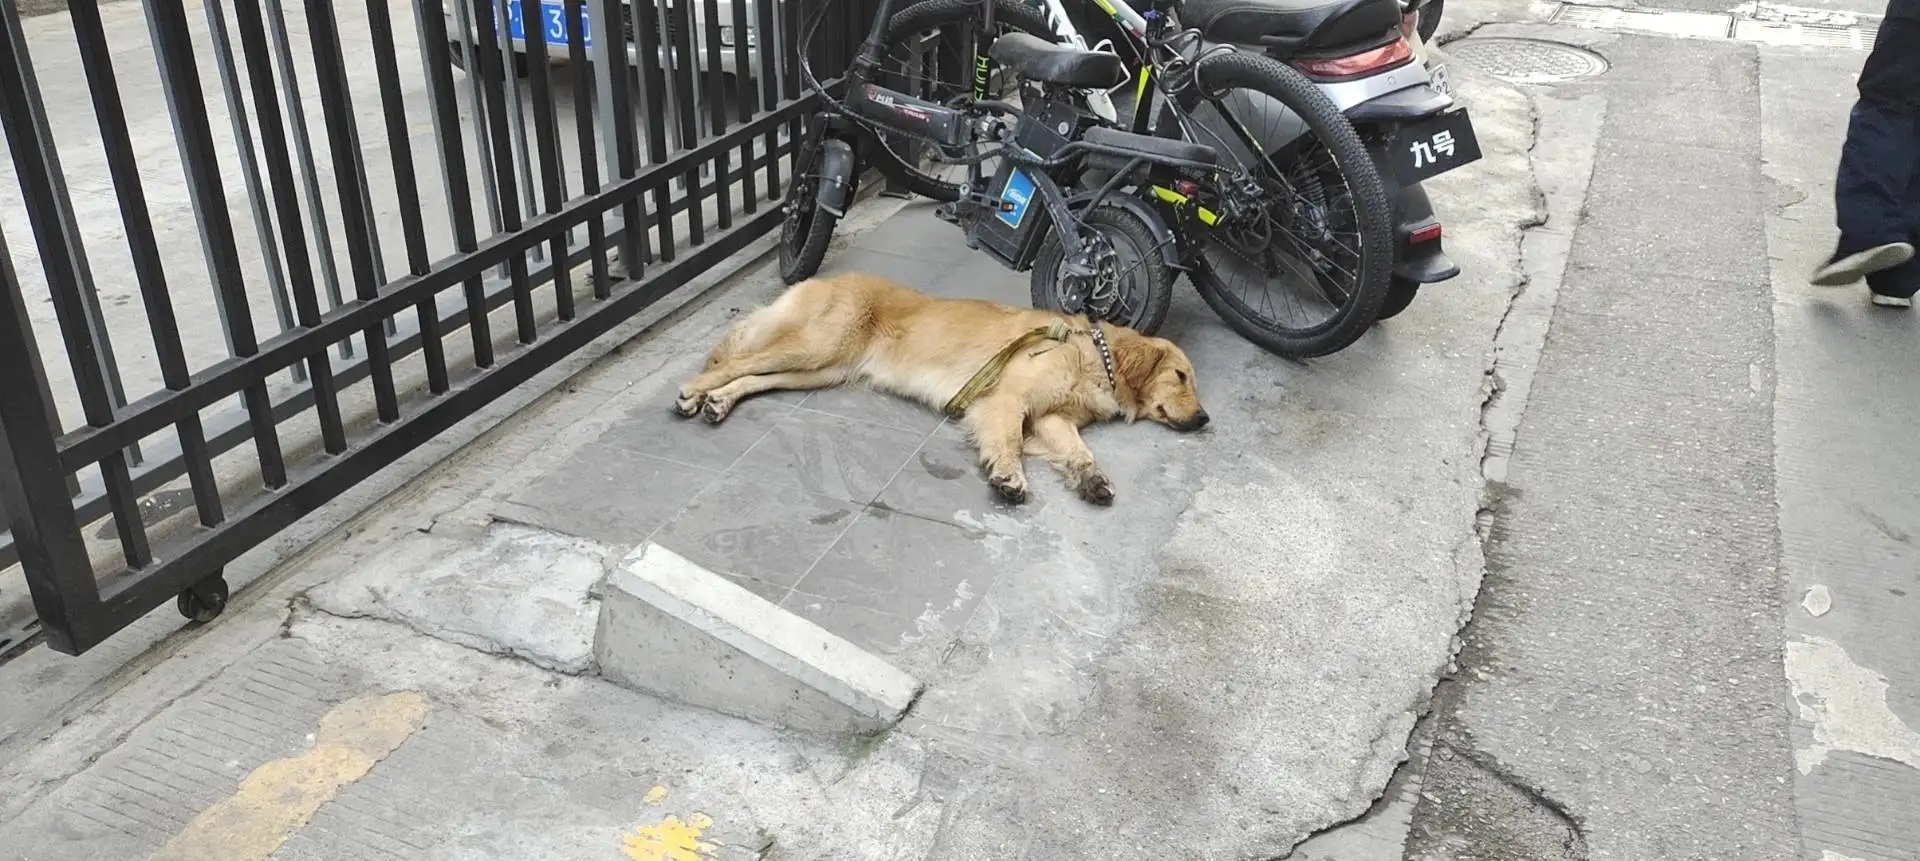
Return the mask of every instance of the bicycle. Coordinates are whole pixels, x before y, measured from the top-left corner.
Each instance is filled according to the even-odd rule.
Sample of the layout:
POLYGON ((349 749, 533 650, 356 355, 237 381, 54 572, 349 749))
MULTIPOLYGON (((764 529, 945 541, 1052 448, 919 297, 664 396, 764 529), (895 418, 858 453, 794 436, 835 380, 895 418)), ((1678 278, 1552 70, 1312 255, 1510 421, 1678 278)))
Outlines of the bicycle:
POLYGON ((846 75, 843 100, 827 94, 803 63, 808 82, 828 103, 800 143, 783 226, 780 272, 789 284, 812 275, 859 179, 860 149, 882 170, 950 203, 942 215, 966 229, 970 243, 1016 271, 1031 271, 1034 292, 1059 297, 1058 309, 1153 333, 1167 317, 1180 241, 1161 213, 1138 196, 1121 192, 1124 179, 1149 172, 1204 176, 1215 170, 1216 152, 1210 147, 1097 125, 1063 94, 1091 86, 1114 86, 1129 77, 1125 66, 1113 54, 1083 51, 1015 33, 994 40, 989 59, 1027 78, 1022 105, 986 97, 986 74, 963 108, 938 104, 872 81, 892 2, 881 0, 871 31, 846 75), (906 136, 947 151, 949 163, 966 166, 967 181, 956 185, 921 175, 885 141, 885 134, 906 136), (1095 187, 1081 187, 1080 179, 1090 167, 1110 170, 1114 177, 1095 187), (989 185, 984 163, 1000 162, 989 185))
MULTIPOLYGON (((1404 310, 1422 285, 1455 277, 1460 270, 1443 252, 1442 229, 1420 183, 1480 157, 1469 117, 1453 105, 1441 79, 1414 54, 1420 38, 1418 12, 1394 0, 1352 0, 1306 8, 1297 3, 1206 0, 1150 4, 1142 14, 1122 0, 1092 0, 1114 25, 1100 45, 1128 48, 1138 64, 1128 128, 1213 144, 1241 164, 1262 168, 1268 183, 1303 190, 1272 189, 1273 196, 1307 203, 1283 228, 1308 230, 1316 241, 1292 249, 1320 272, 1273 272, 1272 239, 1246 233, 1249 220, 1241 219, 1239 240, 1188 249, 1196 265, 1189 274, 1211 307, 1241 334, 1282 355, 1309 356, 1334 352, 1358 338, 1371 323, 1404 310), (1276 288, 1288 288, 1289 319, 1246 298, 1255 288, 1266 303, 1276 288), (1207 33, 1260 47, 1258 54, 1203 44, 1207 33), (1383 209, 1390 213, 1390 239, 1381 240, 1371 223, 1383 209), (1363 162, 1372 161, 1386 204, 1371 194, 1363 162), (1222 82, 1239 90, 1225 99, 1198 100, 1222 82), (1315 180, 1345 182, 1351 193, 1327 195, 1315 180), (1283 167, 1305 175, 1302 182, 1278 182, 1283 167), (1425 162, 1411 165, 1407 156, 1427 144, 1425 162), (1370 314, 1366 310, 1382 281, 1385 296, 1370 314), (1311 165, 1314 155, 1331 156, 1332 165, 1311 165), (1183 85, 1196 77, 1213 78, 1198 88, 1183 85)), ((1015 29, 1074 45, 1085 45, 1062 0, 1042 0, 1039 10, 1002 0, 996 14, 1015 29)), ((898 13, 890 29, 895 37, 922 29, 962 27, 981 12, 979 0, 926 0, 898 13)), ((1161 185, 1147 191, 1172 206, 1187 208, 1192 196, 1161 185)), ((951 191, 916 175, 909 187, 925 196, 950 199, 951 191)), ((1204 201, 1186 217, 1214 227, 1220 213, 1204 201)), ((1089 98, 1089 109, 1111 123, 1118 119, 1089 98)))

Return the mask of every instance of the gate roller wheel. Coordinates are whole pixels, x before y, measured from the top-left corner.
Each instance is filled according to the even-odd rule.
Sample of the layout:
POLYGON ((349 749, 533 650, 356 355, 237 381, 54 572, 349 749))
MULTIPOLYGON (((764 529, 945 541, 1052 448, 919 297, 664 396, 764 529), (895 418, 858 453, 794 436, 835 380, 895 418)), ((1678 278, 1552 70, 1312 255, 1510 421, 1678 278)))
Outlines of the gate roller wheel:
POLYGON ((222 614, 230 594, 229 586, 222 575, 217 574, 176 596, 176 607, 182 616, 196 623, 207 623, 222 614))

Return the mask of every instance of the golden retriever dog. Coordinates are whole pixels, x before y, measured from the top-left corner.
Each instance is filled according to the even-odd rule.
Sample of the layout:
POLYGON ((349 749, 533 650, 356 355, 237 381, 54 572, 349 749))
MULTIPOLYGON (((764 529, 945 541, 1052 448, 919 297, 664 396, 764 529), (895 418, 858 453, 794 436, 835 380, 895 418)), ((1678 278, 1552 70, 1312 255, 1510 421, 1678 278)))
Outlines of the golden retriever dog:
POLYGON ((966 405, 959 419, 975 445, 993 491, 1010 503, 1023 503, 1029 494, 1023 454, 1043 455, 1085 501, 1110 505, 1115 491, 1078 431, 1094 421, 1148 419, 1182 431, 1198 430, 1209 422, 1196 391, 1192 362, 1173 342, 1102 322, 1097 337, 1085 318, 982 301, 935 298, 872 275, 847 274, 799 282, 771 303, 738 320, 709 355, 704 370, 679 389, 676 412, 683 417, 702 416, 707 423, 722 423, 742 398, 775 389, 805 390, 859 382, 942 410, 995 356, 1026 335, 1061 320, 1050 332, 1065 338, 1037 337, 1009 358, 995 383, 966 405))

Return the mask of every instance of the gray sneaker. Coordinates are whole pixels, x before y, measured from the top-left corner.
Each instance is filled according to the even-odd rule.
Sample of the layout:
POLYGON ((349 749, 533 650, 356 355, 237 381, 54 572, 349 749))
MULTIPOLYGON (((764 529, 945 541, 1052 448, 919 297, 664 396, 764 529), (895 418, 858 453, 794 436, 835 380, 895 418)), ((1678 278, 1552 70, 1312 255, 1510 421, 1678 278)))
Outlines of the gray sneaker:
POLYGON ((1887 308, 1900 309, 1911 309, 1914 301, 1909 297, 1900 297, 1875 293, 1870 293, 1870 300, 1873 305, 1887 308))
POLYGON ((1915 256, 1915 247, 1908 243, 1890 243, 1847 254, 1836 252, 1833 257, 1816 269, 1809 283, 1817 286, 1842 286, 1858 282, 1868 274, 1902 265, 1915 256))

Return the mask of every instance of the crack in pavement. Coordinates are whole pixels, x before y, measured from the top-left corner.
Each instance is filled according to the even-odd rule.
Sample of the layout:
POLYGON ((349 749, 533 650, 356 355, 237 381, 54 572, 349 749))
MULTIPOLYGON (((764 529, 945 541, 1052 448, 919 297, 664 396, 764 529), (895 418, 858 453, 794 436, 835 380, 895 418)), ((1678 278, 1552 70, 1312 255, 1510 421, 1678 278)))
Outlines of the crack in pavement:
MULTIPOLYGON (((1504 476, 1504 461, 1524 410, 1531 381, 1531 369, 1544 347, 1545 321, 1550 319, 1558 279, 1535 278, 1533 257, 1553 254, 1553 249, 1530 248, 1530 237, 1551 222, 1548 194, 1540 182, 1536 154, 1541 140, 1542 114, 1532 93, 1507 83, 1491 83, 1521 97, 1527 110, 1527 141, 1524 153, 1531 207, 1511 225, 1514 230, 1512 259, 1518 259, 1517 271, 1489 341, 1479 411, 1478 457, 1482 479, 1481 502, 1471 527, 1450 555, 1456 567, 1471 565, 1478 568, 1476 594, 1464 597, 1461 617, 1446 660, 1433 672, 1433 684, 1413 708, 1389 721, 1371 745, 1379 750, 1390 734, 1401 738, 1402 759, 1371 805, 1354 816, 1319 829, 1281 858, 1318 857, 1311 849, 1313 841, 1376 818, 1396 804, 1418 805, 1417 799, 1391 798, 1393 786, 1417 780, 1430 758, 1415 750, 1423 727, 1440 716, 1442 698, 1467 639, 1480 593, 1484 595, 1487 567, 1485 546, 1490 534, 1491 496, 1501 493, 1503 486, 1494 475, 1504 476), (1413 717, 1404 736, 1395 731, 1405 716, 1413 717), (1502 464, 1498 470, 1489 467, 1497 458, 1502 464), (1466 558, 1466 554, 1478 552, 1479 560, 1466 558)), ((1433 43, 1439 47, 1470 36, 1493 21, 1475 21, 1459 31, 1442 35, 1433 43)), ((1562 252, 1557 258, 1563 267, 1566 256, 1562 252)))

